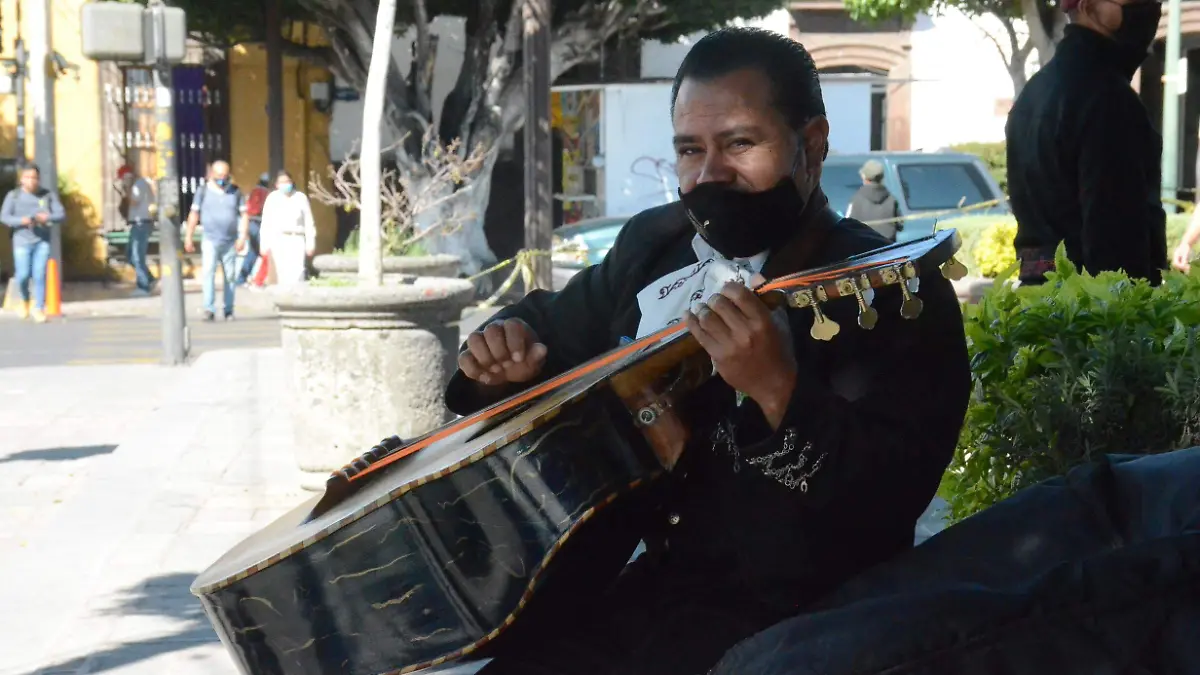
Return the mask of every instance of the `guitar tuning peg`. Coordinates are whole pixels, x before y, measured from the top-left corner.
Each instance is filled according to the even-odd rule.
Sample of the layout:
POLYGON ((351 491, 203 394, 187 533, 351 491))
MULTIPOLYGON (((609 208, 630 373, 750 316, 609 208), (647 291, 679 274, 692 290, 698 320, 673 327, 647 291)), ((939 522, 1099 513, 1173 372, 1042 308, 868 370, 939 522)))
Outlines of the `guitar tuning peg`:
POLYGON ((968 268, 953 256, 942 266, 941 270, 944 277, 952 281, 958 281, 965 277, 968 272, 968 268))
POLYGON ((901 309, 901 316, 906 319, 916 319, 921 313, 923 309, 923 301, 915 295, 919 285, 915 267, 910 262, 906 262, 901 270, 899 270, 899 275, 903 281, 899 284, 903 298, 901 309))
POLYGON ((840 331, 840 325, 821 311, 819 304, 814 303, 812 307, 814 314, 814 322, 809 334, 815 339, 826 341, 831 341, 840 331))
POLYGON ((858 281, 852 278, 841 279, 837 282, 839 294, 845 296, 853 295, 857 301, 858 307, 857 323, 863 330, 870 330, 874 328, 878 319, 878 312, 870 306, 873 300, 873 292, 869 298, 864 292, 871 293, 869 278, 863 274, 858 281))
POLYGON ((790 295, 789 304, 797 308, 812 308, 814 315, 814 321, 809 333, 813 338, 824 341, 831 341, 840 331, 840 325, 835 321, 824 314, 820 307, 820 303, 827 301, 828 297, 823 287, 818 286, 816 291, 804 290, 796 291, 790 295))

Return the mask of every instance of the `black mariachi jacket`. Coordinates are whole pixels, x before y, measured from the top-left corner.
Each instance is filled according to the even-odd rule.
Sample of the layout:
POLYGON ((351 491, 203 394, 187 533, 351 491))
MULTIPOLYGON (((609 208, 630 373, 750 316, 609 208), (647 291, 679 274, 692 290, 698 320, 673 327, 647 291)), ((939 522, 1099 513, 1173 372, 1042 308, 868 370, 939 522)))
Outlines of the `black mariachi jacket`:
MULTIPOLYGON (((810 337, 813 316, 809 310, 788 310, 800 372, 795 392, 779 432, 772 432, 756 405, 748 399, 738 408, 733 390, 716 377, 689 399, 694 439, 672 472, 657 484, 640 511, 633 545, 641 537, 672 583, 682 589, 724 590, 751 597, 784 614, 867 566, 912 546, 916 521, 931 500, 953 452, 964 417, 969 390, 969 370, 960 307, 950 284, 936 268, 919 280, 925 310, 916 321, 899 317, 900 293, 895 287, 877 292, 874 305, 881 313, 875 330, 867 332, 856 327, 857 304, 848 300, 827 305, 827 314, 842 325, 841 334, 826 344, 810 337), (807 462, 792 478, 811 472, 804 490, 784 476, 772 477, 747 460, 785 450, 785 442, 793 449, 773 464, 776 468, 795 463, 802 454, 807 462), (734 428, 732 445, 714 428, 716 419, 734 428)), ((628 221, 603 263, 580 272, 561 292, 534 291, 495 318, 518 317, 529 323, 548 347, 545 379, 587 361, 636 336, 640 313, 635 294, 664 274, 698 262, 690 244, 694 234, 678 202, 646 211, 628 221)), ((875 231, 848 218, 835 225, 805 267, 830 263, 887 244, 875 231)), ((445 393, 449 409, 467 415, 495 401, 478 400, 471 382, 458 371, 445 393)))
MULTIPOLYGON (((1015 245, 1025 262, 1036 255, 1051 261, 1058 243, 1065 241, 1068 258, 1091 273, 1123 269, 1130 275, 1158 283, 1167 262, 1165 216, 1160 199, 1162 139, 1130 84, 1137 65, 1121 53, 1116 43, 1080 26, 1068 26, 1052 60, 1032 77, 1013 106, 1006 127, 1008 180, 1011 206, 1019 224, 1015 245)), ((1021 273, 1023 281, 1040 281, 1040 271, 1027 264, 1021 273)))

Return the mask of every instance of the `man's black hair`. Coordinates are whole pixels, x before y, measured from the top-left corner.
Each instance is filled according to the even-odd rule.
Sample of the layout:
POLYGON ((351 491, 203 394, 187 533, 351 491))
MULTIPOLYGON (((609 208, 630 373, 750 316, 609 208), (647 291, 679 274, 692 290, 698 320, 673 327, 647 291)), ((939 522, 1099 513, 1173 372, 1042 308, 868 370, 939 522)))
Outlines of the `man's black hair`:
POLYGON ((786 36, 765 29, 745 27, 732 27, 718 30, 700 39, 687 53, 675 77, 671 93, 671 113, 673 114, 679 89, 684 78, 704 80, 720 77, 739 70, 754 69, 766 75, 771 84, 773 103, 795 131, 810 119, 825 112, 817 68, 811 56, 802 45, 786 36))
POLYGON ((35 163, 31 161, 25 161, 20 163, 19 172, 23 172, 33 170, 40 178, 40 167, 35 163))

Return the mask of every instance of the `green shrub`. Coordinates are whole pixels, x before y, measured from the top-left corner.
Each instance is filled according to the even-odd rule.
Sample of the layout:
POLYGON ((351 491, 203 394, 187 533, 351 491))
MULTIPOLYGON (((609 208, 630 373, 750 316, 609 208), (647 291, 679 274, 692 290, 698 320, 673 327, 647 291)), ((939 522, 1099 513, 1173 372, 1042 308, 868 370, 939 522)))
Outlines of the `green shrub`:
MULTIPOLYGON (((1057 270, 1045 285, 1014 288, 1006 283, 997 283, 976 306, 967 306, 965 324, 971 357, 973 393, 957 451, 939 492, 949 502, 952 520, 960 520, 1044 479, 1059 475, 1104 453, 1151 454, 1200 444, 1200 269, 1189 276, 1170 271, 1159 288, 1111 271, 1094 276, 1076 272, 1060 245, 1056 258, 1057 270)), ((1013 275, 1015 265, 998 277, 1002 281, 1013 275)))
POLYGON ((950 150, 971 154, 978 156, 988 168, 991 175, 996 180, 1004 194, 1008 194, 1006 144, 1003 140, 998 142, 976 142, 966 143, 950 146, 950 150))
MULTIPOLYGON (((1016 221, 1012 215, 967 215, 941 221, 937 224, 936 230, 957 229, 962 240, 962 246, 956 257, 968 267, 970 275, 991 278, 1015 260, 1015 248, 1011 245, 1016 232, 1016 221), (1007 246, 1012 252, 1010 257, 1001 254, 1005 242, 999 236, 1007 236, 1007 246), (977 250, 985 239, 987 251, 981 254, 977 250)), ((1171 253, 1181 240, 1192 214, 1181 213, 1167 215, 1167 254, 1171 253)))

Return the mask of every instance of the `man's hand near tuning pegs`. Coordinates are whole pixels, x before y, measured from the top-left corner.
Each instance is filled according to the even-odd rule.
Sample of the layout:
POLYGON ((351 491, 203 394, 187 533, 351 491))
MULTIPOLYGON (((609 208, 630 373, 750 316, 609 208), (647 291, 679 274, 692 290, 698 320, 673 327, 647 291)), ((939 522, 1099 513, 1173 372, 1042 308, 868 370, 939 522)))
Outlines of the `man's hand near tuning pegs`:
POLYGON ((528 382, 539 375, 545 363, 547 350, 531 327, 522 320, 513 318, 490 323, 484 329, 471 333, 467 340, 467 349, 460 353, 457 364, 465 376, 484 385, 492 386, 528 382))

